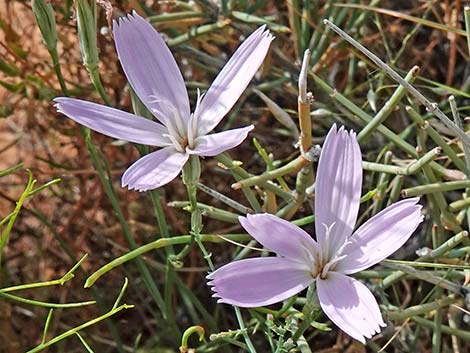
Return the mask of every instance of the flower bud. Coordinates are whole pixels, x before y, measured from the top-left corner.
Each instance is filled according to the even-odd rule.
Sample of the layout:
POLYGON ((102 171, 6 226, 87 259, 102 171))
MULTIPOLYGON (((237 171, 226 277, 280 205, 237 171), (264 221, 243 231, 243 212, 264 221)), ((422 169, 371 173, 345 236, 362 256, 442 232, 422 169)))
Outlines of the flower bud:
POLYGON ((44 0, 32 0, 32 9, 37 23, 40 29, 42 35, 43 41, 46 47, 50 51, 55 50, 57 45, 57 35, 55 18, 55 14, 52 5, 44 0))
POLYGON ((88 71, 91 72, 97 70, 99 61, 97 45, 97 41, 96 18, 94 9, 90 5, 89 0, 75 0, 77 23, 80 47, 82 56, 83 62, 88 71))

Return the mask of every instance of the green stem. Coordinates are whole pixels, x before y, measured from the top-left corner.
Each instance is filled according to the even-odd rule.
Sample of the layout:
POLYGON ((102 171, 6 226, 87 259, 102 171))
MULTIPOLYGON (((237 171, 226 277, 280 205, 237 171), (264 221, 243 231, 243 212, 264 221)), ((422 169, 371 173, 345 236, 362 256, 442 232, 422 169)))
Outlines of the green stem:
MULTIPOLYGON (((241 179, 246 179, 251 177, 252 175, 239 166, 240 165, 232 160, 227 154, 223 153, 215 157, 217 160, 227 168, 230 169, 235 176, 241 179)), ((273 193, 287 201, 294 199, 294 197, 291 193, 280 188, 272 183, 265 182, 260 185, 259 186, 273 193)), ((248 188, 244 188, 245 196, 251 194, 254 199, 257 200, 253 193, 253 191, 248 188)), ((258 202, 256 209, 252 204, 253 209, 257 212, 261 212, 261 207, 258 202)))
MULTIPOLYGON (((410 266, 400 264, 396 262, 391 263, 391 259, 383 262, 386 266, 406 273, 416 278, 427 282, 448 290, 454 293, 462 295, 464 287, 432 274, 427 271, 420 271, 410 266)), ((451 265, 443 264, 444 269, 447 265, 447 267, 451 267, 451 265)), ((437 264, 425 264, 428 265, 432 265, 436 266, 437 264)), ((417 265, 416 262, 411 264, 417 265)))
POLYGON ((55 280, 25 284, 10 287, 2 288, 0 289, 0 293, 4 293, 22 290, 51 286, 58 285, 63 285, 74 277, 74 271, 84 262, 88 255, 86 253, 66 274, 59 279, 55 280))
POLYGON ((90 78, 92 82, 92 83, 105 103, 106 105, 111 106, 113 105, 103 86, 101 78, 99 72, 98 67, 93 67, 88 69, 90 78))
MULTIPOLYGON (((434 259, 441 257, 461 243, 465 239, 469 236, 467 231, 463 231, 456 234, 441 245, 437 248, 431 251, 427 255, 419 257, 416 261, 426 261, 434 259)), ((402 278, 407 274, 401 271, 395 271, 394 273, 383 279, 382 286, 385 289, 402 278)))
MULTIPOLYGON (((82 128, 81 130, 85 140, 85 142, 94 166, 97 172, 106 194, 109 199, 120 224, 127 242, 132 250, 137 247, 137 245, 133 237, 129 227, 126 221, 113 187, 111 180, 108 179, 104 171, 103 165, 98 156, 96 148, 91 141, 89 129, 82 128)), ((147 287, 153 298, 159 307, 162 313, 165 313, 165 308, 166 306, 160 293, 154 281, 151 273, 141 258, 137 258, 137 265, 147 287)))
POLYGON ((470 8, 469 6, 465 6, 464 9, 465 28, 467 43, 467 48, 470 54, 470 8))
POLYGON ((81 330, 98 323, 112 316, 125 309, 133 308, 133 305, 128 305, 124 304, 120 306, 103 315, 96 318, 76 327, 65 332, 44 343, 43 343, 25 353, 36 353, 41 351, 66 338, 70 336, 74 335, 81 330))
POLYGON ((443 138, 440 133, 435 130, 427 121, 410 106, 406 106, 405 109, 408 113, 410 117, 415 122, 425 129, 429 136, 438 146, 442 148, 444 152, 451 160, 460 170, 464 171, 466 167, 464 162, 459 158, 453 148, 449 146, 443 138))
POLYGON ((62 304, 45 302, 28 299, 24 298, 14 295, 6 293, 0 292, 0 298, 16 301, 21 303, 30 305, 51 308, 74 308, 86 306, 96 304, 96 301, 90 301, 75 303, 68 303, 62 304))
MULTIPOLYGON (((147 252, 157 249, 172 245, 185 244, 189 243, 194 238, 190 235, 184 235, 180 236, 171 236, 167 238, 162 238, 136 248, 104 265, 90 276, 88 278, 84 286, 86 288, 90 287, 103 275, 109 271, 122 264, 137 258, 147 252)), ((200 234, 201 242, 222 243, 226 241, 216 234, 200 234)), ((244 234, 227 234, 223 237, 238 242, 252 240, 251 236, 244 234)))
MULTIPOLYGON (((202 211, 202 215, 209 217, 209 218, 219 220, 230 223, 238 224, 238 219, 239 215, 228 211, 211 206, 203 203, 197 202, 197 207, 202 211)), ((186 211, 191 212, 191 206, 189 201, 174 201, 167 204, 171 207, 180 208, 186 211)))
MULTIPOLYGON (((373 204, 372 215, 377 214, 382 208, 389 180, 390 175, 387 173, 381 172, 377 180, 377 187, 378 191, 377 195, 373 200, 373 204)), ((389 165, 392 161, 393 154, 389 151, 387 151, 384 156, 384 164, 389 165)))
MULTIPOLYGON (((400 102, 405 95, 407 91, 405 87, 400 84, 390 98, 386 102, 382 108, 374 117, 371 121, 367 123, 357 136, 357 140, 361 142, 380 125, 387 119, 395 108, 400 102)), ((414 66, 408 73, 404 79, 405 81, 409 82, 413 82, 417 76, 419 72, 419 66, 414 66)))
POLYGON ((57 48, 53 48, 52 50, 49 50, 50 56, 51 56, 55 72, 59 82, 61 89, 62 93, 66 96, 68 96, 68 89, 67 89, 65 81, 62 74, 58 55, 57 48))
POLYGON ((356 41, 354 39, 331 22, 326 19, 322 22, 352 45, 363 53, 370 59, 380 68, 386 72, 390 77, 405 87, 409 93, 413 96, 444 124, 448 128, 454 132, 462 141, 464 143, 470 146, 470 138, 466 133, 453 123, 451 119, 444 114, 439 108, 437 104, 430 101, 413 86, 402 78, 398 73, 393 70, 379 58, 365 47, 356 41))
MULTIPOLYGON (((328 94, 329 94, 331 98, 335 100, 362 120, 366 124, 370 122, 373 118, 343 95, 329 85, 318 76, 311 71, 310 74, 318 86, 328 94)), ((419 158, 415 148, 385 126, 380 124, 376 129, 379 132, 403 151, 415 158, 419 158)), ((434 171, 440 175, 445 174, 446 170, 439 164, 433 161, 428 164, 434 171)))
MULTIPOLYGON (((199 182, 200 172, 200 164, 199 157, 195 155, 192 155, 186 164, 183 169, 183 181, 187 188, 191 211, 191 236, 195 241, 197 243, 200 250, 209 267, 210 271, 214 271, 215 267, 211 259, 211 255, 204 246, 201 233, 202 229, 202 222, 200 209, 198 208, 197 197, 197 183, 199 182)), ((250 353, 257 353, 248 334, 244 328, 244 323, 240 311, 238 307, 234 307, 239 326, 250 353)))
POLYGON ((3 249, 8 239, 13 226, 20 211, 26 199, 29 195, 33 188, 36 182, 33 178, 31 171, 28 170, 28 182, 26 187, 24 191, 17 202, 15 208, 9 217, 8 222, 4 230, 0 234, 0 268, 2 264, 2 259, 3 249))
POLYGON ((214 23, 203 25, 196 27, 191 28, 188 32, 177 37, 173 38, 168 41, 168 46, 172 47, 173 46, 179 45, 193 38, 210 33, 214 31, 225 27, 233 21, 229 19, 223 19, 214 23))
POLYGON ((256 185, 260 186, 268 181, 272 180, 277 178, 297 171, 307 164, 307 160, 300 156, 287 164, 277 169, 267 171, 260 175, 250 177, 246 179, 238 181, 237 183, 232 184, 232 188, 239 189, 256 185))
POLYGON ((403 197, 410 197, 417 196, 439 192, 444 192, 456 190, 463 189, 470 187, 470 180, 463 180, 461 181, 455 181, 435 183, 413 187, 411 188, 403 189, 402 194, 403 197))
MULTIPOLYGON (((432 338, 432 353, 440 353, 441 351, 442 339, 442 329, 441 331, 442 323, 442 308, 438 307, 435 312, 434 321, 434 328, 432 338)), ((442 296, 442 288, 436 288, 436 292, 435 293, 436 297, 438 297, 442 296)))
POLYGON ((204 14, 202 13, 197 12, 193 11, 180 11, 182 12, 160 14, 162 15, 149 16, 147 19, 150 23, 158 23, 189 19, 204 18, 204 14))
POLYGON ((241 312, 239 307, 235 306, 233 306, 236 316, 239 327, 248 349, 250 353, 257 353, 255 348, 249 336, 245 326, 241 312))
MULTIPOLYGON (((466 330, 453 329, 446 325, 440 325, 441 332, 446 334, 455 336, 463 339, 466 341, 470 341, 470 333, 466 330)), ((410 318, 418 324, 431 329, 435 329, 435 325, 434 322, 425 319, 418 316, 417 316, 410 318)))
POLYGON ((199 334, 198 335, 199 341, 203 341, 205 332, 204 328, 201 326, 192 326, 185 330, 185 331, 182 336, 180 350, 181 353, 185 353, 189 351, 188 348, 188 341, 191 335, 195 333, 199 334))

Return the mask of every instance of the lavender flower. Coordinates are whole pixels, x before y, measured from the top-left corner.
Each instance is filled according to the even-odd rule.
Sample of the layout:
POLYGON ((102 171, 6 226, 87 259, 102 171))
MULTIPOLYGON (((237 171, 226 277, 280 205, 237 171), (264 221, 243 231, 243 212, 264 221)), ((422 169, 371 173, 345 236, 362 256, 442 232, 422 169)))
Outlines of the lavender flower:
POLYGON ((276 253, 278 257, 251 258, 229 263, 207 276, 219 302, 245 307, 254 307, 268 305, 284 300, 300 292, 315 281, 320 304, 325 314, 341 329, 354 338, 365 343, 364 336, 369 338, 385 326, 377 303, 373 295, 365 285, 347 275, 361 271, 381 261, 401 247, 423 220, 417 198, 406 199, 391 205, 367 221, 353 233, 359 207, 362 181, 361 152, 354 132, 347 132, 342 128, 337 131, 335 124, 328 133, 319 161, 316 185, 315 206, 315 219, 316 241, 300 228, 273 215, 267 214, 250 215, 239 218, 241 224, 249 234, 265 247, 276 253))
POLYGON ((188 97, 183 78, 169 49, 160 35, 146 20, 135 13, 113 23, 113 31, 117 52, 128 81, 145 106, 153 113, 160 123, 116 109, 86 101, 63 97, 55 98, 57 110, 82 125, 109 136, 128 141, 162 148, 143 157, 128 168, 122 178, 122 186, 143 191, 160 187, 174 179, 179 173, 191 154, 202 156, 213 156, 239 145, 253 128, 253 125, 208 135, 232 107, 243 92, 265 58, 273 37, 263 26, 250 35, 237 50, 218 75, 205 95, 198 97, 195 111, 191 114, 188 97))

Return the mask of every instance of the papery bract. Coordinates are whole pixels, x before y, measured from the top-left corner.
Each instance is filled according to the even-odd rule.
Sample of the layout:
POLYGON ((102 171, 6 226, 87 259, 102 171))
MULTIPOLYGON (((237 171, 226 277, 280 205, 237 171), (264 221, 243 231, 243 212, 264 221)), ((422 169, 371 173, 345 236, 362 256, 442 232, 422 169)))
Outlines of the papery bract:
POLYGON ((241 224, 258 242, 278 255, 274 257, 253 258, 232 262, 211 273, 207 277, 219 302, 245 307, 254 307, 272 304, 286 299, 306 288, 315 281, 320 304, 325 314, 340 328, 352 337, 364 343, 365 337, 369 338, 385 326, 379 307, 373 295, 365 285, 347 275, 363 270, 383 260, 403 245, 422 221, 421 206, 417 204, 418 198, 405 199, 393 204, 371 218, 353 233, 359 208, 362 179, 362 162, 360 149, 354 133, 338 129, 334 125, 327 134, 318 165, 315 200, 315 225, 317 241, 313 240, 304 230, 271 214, 257 214, 239 218, 241 224))
POLYGON ((82 125, 111 137, 162 148, 143 157, 130 166, 122 177, 122 186, 143 191, 160 187, 174 179, 179 173, 191 154, 203 156, 213 156, 239 145, 253 128, 253 125, 208 135, 234 105, 249 83, 266 56, 273 37, 264 26, 260 27, 243 42, 215 79, 205 95, 198 98, 195 110, 191 113, 186 89, 182 75, 170 51, 159 33, 143 18, 135 13, 114 22, 113 31, 117 51, 122 67, 131 86, 143 103, 160 122, 156 122, 117 109, 77 99, 62 97, 55 98, 57 110, 82 125))

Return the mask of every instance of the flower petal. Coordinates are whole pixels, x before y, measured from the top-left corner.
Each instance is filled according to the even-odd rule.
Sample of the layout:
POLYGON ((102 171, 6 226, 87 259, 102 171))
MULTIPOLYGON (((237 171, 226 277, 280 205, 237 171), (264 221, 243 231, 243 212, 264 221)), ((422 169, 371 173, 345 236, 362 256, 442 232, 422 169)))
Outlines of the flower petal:
POLYGON ((348 274, 355 273, 365 269, 381 261, 399 249, 408 239, 422 221, 423 217, 420 210, 422 206, 418 204, 419 198, 410 198, 394 203, 385 209, 371 218, 358 229, 350 238, 350 242, 345 248, 343 252, 346 257, 337 264, 336 270, 348 274))
POLYGON ((315 225, 317 240, 322 248, 328 240, 330 256, 338 250, 352 233, 357 217, 359 206, 362 183, 362 165, 361 152, 354 131, 347 132, 341 127, 337 132, 336 125, 333 125, 328 134, 324 143, 318 164, 315 191, 315 225), (325 239, 327 235, 325 228, 330 226, 329 239, 325 239))
POLYGON ((98 104, 82 100, 57 96, 54 100, 58 112, 62 113, 73 120, 91 129, 111 137, 137 143, 160 147, 167 146, 172 143, 163 135, 168 134, 168 130, 163 125, 145 118, 113 108, 98 104))
POLYGON ((177 176, 188 159, 189 155, 176 151, 174 147, 170 146, 148 154, 138 160, 128 168, 122 177, 122 187, 128 186, 129 189, 135 189, 139 191, 144 191, 161 187, 171 181, 177 176))
POLYGON ((290 259, 290 260, 303 263, 313 268, 315 256, 319 251, 319 246, 311 236, 299 227, 285 220, 273 215, 265 213, 265 214, 246 215, 248 217, 239 217, 239 220, 244 229, 261 244, 268 249, 279 255, 290 259))
POLYGON ((164 123, 166 119, 172 119, 176 111, 185 122, 189 119, 190 113, 188 96, 182 75, 172 54, 161 36, 153 26, 135 12, 132 14, 113 22, 113 32, 117 51, 123 69, 130 84, 143 103, 164 123))
POLYGON ((378 304, 373 295, 367 287, 357 280, 336 272, 329 272, 327 279, 322 279, 318 277, 316 282, 320 304, 324 312, 339 328, 352 337, 365 344, 364 336, 369 338, 376 333, 380 332, 380 326, 384 327, 386 326, 382 318, 378 304))
POLYGON ((192 153, 208 157, 217 155, 225 151, 237 146, 243 142, 246 138, 249 132, 255 128, 251 125, 246 127, 228 130, 223 132, 202 136, 195 139, 195 143, 196 147, 188 153, 192 153))
POLYGON ((216 126, 232 107, 244 91, 262 63, 267 53, 271 42, 274 38, 264 26, 261 26, 244 41, 223 68, 213 82, 202 100, 200 105, 197 110, 198 128, 198 136, 205 135, 216 126))
POLYGON ((210 280, 208 284, 215 293, 213 296, 219 298, 217 302, 235 305, 242 307, 255 307, 273 304, 288 298, 300 292, 313 282, 313 278, 306 266, 285 258, 271 257, 265 257, 263 258, 251 258, 233 262, 226 265, 211 273, 206 277, 210 280))

